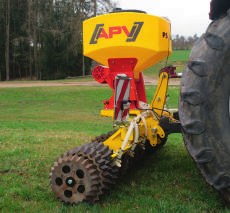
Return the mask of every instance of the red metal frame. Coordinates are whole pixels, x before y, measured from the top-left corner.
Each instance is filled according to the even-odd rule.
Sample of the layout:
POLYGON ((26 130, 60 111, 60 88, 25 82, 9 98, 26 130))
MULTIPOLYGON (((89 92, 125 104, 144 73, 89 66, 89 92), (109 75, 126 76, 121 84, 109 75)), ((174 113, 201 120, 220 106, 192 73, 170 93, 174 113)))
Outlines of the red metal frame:
POLYGON ((139 108, 139 101, 146 103, 147 103, 145 88, 144 84, 143 75, 142 73, 139 73, 139 77, 138 79, 134 78, 134 69, 138 60, 135 58, 117 58, 115 59, 108 59, 109 69, 108 67, 100 66, 100 65, 95 68, 94 69, 92 75, 97 82, 102 83, 107 83, 113 91, 113 96, 108 100, 104 100, 104 109, 114 109, 115 84, 115 77, 119 74, 125 74, 126 76, 131 78, 130 99, 131 103, 130 105, 130 109, 135 109, 139 108))
POLYGON ((169 67, 165 67, 161 69, 159 73, 166 72, 167 72, 169 78, 180 78, 180 77, 176 72, 176 67, 174 66, 167 66, 169 67))

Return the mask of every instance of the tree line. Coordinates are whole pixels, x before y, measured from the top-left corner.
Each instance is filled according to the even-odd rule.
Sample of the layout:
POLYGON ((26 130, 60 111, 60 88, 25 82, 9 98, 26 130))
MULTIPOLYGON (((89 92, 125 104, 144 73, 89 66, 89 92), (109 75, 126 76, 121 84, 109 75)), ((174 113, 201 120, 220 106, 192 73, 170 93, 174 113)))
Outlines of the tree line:
POLYGON ((70 76, 76 76, 89 74, 91 69, 91 59, 82 56, 82 22, 86 19, 100 14, 107 13, 114 7, 113 3, 109 0, 0 0, 0 81, 14 79, 58 79, 70 76))
POLYGON ((189 50, 199 38, 196 34, 192 36, 187 36, 189 37, 182 36, 178 34, 172 37, 172 44, 173 50, 189 50))

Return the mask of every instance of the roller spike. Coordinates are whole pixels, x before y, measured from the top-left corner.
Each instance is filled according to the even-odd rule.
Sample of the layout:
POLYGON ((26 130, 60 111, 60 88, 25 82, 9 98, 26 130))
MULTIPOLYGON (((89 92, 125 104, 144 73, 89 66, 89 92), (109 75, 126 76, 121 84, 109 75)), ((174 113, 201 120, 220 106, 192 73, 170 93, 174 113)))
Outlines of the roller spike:
POLYGON ((108 162, 107 160, 106 162, 106 160, 102 158, 98 160, 97 163, 100 163, 98 164, 102 165, 108 162))
POLYGON ((110 178, 112 178, 112 174, 106 171, 107 172, 103 172, 103 177, 110 178))
POLYGON ((89 155, 93 158, 95 156, 96 152, 96 149, 95 151, 92 147, 89 153, 89 155))
POLYGON ((104 146, 102 142, 101 142, 97 144, 96 147, 96 148, 99 152, 103 147, 104 146))
POLYGON ((82 163, 83 166, 85 167, 91 162, 87 159, 84 159, 84 161, 82 163))
POLYGON ((109 168, 107 165, 102 165, 104 166, 100 166, 100 169, 105 170, 109 168))
POLYGON ((95 166, 91 164, 88 165, 87 164, 85 168, 88 170, 93 169, 91 168, 95 168, 95 166))
POLYGON ((100 152, 105 154, 109 149, 109 147, 108 146, 104 146, 101 150, 102 151, 100 152))

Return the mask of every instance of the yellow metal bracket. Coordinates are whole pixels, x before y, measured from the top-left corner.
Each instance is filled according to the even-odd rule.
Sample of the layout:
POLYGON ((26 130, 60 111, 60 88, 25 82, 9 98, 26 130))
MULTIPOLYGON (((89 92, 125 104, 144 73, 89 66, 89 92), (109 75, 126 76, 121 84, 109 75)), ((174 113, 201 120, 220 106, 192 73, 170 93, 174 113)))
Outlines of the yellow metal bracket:
POLYGON ((147 120, 148 126, 148 136, 147 138, 149 139, 150 143, 152 146, 156 146, 158 143, 158 135, 160 138, 164 138, 165 136, 164 130, 159 126, 159 122, 154 120, 153 118, 147 120))
POLYGON ((150 108, 154 110, 158 117, 160 118, 163 112, 164 106, 166 101, 168 85, 168 74, 166 72, 162 72, 159 78, 158 85, 156 92, 153 98, 152 102, 150 106, 150 108))
MULTIPOLYGON (((100 116, 103 117, 111 117, 113 121, 114 119, 114 110, 104 109, 105 110, 101 110, 100 116)), ((129 110, 129 116, 136 116, 140 114, 142 112, 139 110, 129 110)))

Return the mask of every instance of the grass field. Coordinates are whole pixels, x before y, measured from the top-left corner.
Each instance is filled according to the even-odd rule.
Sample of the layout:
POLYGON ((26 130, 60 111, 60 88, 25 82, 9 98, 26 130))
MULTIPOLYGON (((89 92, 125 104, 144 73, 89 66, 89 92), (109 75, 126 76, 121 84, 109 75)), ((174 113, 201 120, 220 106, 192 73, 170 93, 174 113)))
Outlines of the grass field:
MULTIPOLYGON (((103 100, 108 98, 113 94, 107 86, 69 86, 67 87, 44 87, 22 88, 5 88, 0 91, 0 206, 0 212, 89 212, 107 213, 134 212, 221 212, 228 212, 226 205, 218 193, 205 182, 195 167, 187 152, 180 134, 170 135, 167 144, 159 151, 153 155, 145 158, 122 180, 117 183, 113 189, 105 195, 93 206, 83 203, 72 207, 59 202, 51 191, 48 178, 50 168, 55 160, 64 152, 73 147, 90 141, 90 139, 100 134, 108 132, 112 129, 112 121, 108 118, 100 118, 99 113, 103 106, 103 100)), ((169 87, 170 98, 168 103, 171 108, 177 107, 179 86, 169 87)), ((147 96, 150 101, 156 88, 155 86, 147 86, 147 96)))
POLYGON ((167 59, 162 60, 162 61, 145 70, 143 74, 154 78, 158 77, 158 72, 159 74, 160 69, 164 68, 165 66, 172 65, 180 65, 177 68, 176 72, 180 73, 184 71, 183 70, 184 68, 180 66, 184 66, 186 63, 188 61, 191 50, 176 50, 174 51, 173 51, 171 56, 167 59))

